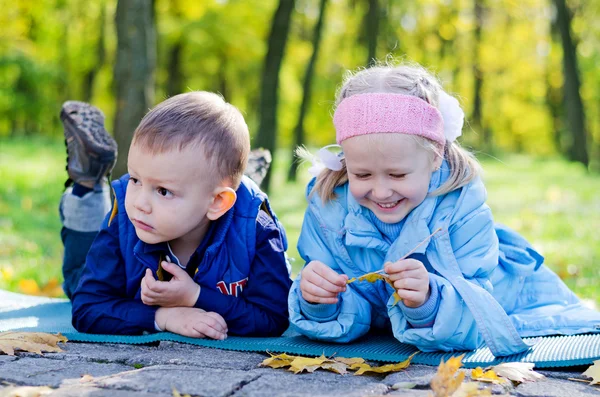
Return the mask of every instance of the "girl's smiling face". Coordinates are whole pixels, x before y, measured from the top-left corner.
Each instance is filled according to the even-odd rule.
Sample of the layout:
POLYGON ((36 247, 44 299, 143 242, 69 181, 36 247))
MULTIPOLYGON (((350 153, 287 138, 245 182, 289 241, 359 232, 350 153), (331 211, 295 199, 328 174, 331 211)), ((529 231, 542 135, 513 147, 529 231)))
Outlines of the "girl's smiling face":
POLYGON ((442 158, 423 147, 414 136, 398 133, 377 133, 349 138, 341 143, 344 153, 348 175, 350 192, 361 205, 369 209, 383 222, 392 224, 399 222, 403 219, 426 198, 432 173, 441 165, 442 158))

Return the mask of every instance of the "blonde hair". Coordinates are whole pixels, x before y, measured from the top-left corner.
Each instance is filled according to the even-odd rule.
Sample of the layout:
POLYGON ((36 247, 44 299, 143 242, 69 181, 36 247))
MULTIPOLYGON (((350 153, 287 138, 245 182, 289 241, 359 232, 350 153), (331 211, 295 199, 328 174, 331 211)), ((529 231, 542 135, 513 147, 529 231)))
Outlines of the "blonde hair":
MULTIPOLYGON (((367 93, 392 93, 410 95, 420 98, 433 106, 438 107, 439 94, 443 89, 439 81, 422 67, 405 65, 395 66, 386 64, 376 66, 361 70, 356 73, 348 72, 337 94, 335 104, 336 108, 344 99, 353 95, 367 93)), ((442 156, 447 161, 450 171, 450 175, 445 183, 428 195, 433 196, 442 195, 465 186, 481 173, 481 168, 475 157, 456 142, 447 143, 443 148, 437 143, 423 137, 415 136, 418 142, 435 156, 442 156)), ((335 171, 325 168, 317 177, 312 193, 317 192, 324 203, 335 198, 334 189, 346 183, 348 179, 345 163, 342 159, 343 168, 339 171, 335 171)), ((306 158, 306 152, 298 151, 300 157, 306 158)))
POLYGON ((224 100, 221 96, 213 93, 197 91, 176 95, 160 103, 148 112, 137 127, 132 140, 132 145, 139 145, 152 153, 162 153, 175 149, 181 150, 191 144, 197 145, 201 148, 210 168, 208 173, 216 176, 217 182, 227 181, 234 188, 238 187, 247 164, 250 147, 250 141, 248 128, 242 115, 238 109, 224 100))

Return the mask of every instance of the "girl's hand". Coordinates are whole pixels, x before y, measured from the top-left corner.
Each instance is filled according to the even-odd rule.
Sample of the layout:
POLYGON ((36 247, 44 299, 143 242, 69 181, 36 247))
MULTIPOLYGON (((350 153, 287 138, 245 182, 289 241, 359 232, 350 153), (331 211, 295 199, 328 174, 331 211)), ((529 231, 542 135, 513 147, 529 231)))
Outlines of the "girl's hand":
POLYGON ((160 329, 185 336, 197 338, 208 338, 222 340, 227 338, 228 327, 223 317, 214 312, 206 312, 202 309, 185 307, 178 307, 164 308, 158 308, 155 316, 155 320, 160 329))
POLYGON ((428 272, 422 262, 414 259, 406 259, 393 263, 389 262, 385 264, 384 269, 393 283, 395 289, 402 300, 405 306, 413 308, 421 306, 429 297, 429 277, 428 272))
POLYGON ((170 281, 159 281, 155 279, 150 269, 146 269, 146 273, 141 282, 141 298, 143 303, 147 305, 154 305, 164 307, 192 307, 195 305, 200 293, 200 286, 189 276, 187 272, 176 264, 164 261, 161 264, 164 270, 172 274, 173 276, 170 281))
POLYGON ((346 290, 346 282, 349 278, 345 275, 340 275, 328 266, 318 261, 312 261, 305 266, 301 273, 300 289, 302 293, 302 297, 307 301, 313 303, 320 303, 333 304, 338 302, 338 294, 346 290))

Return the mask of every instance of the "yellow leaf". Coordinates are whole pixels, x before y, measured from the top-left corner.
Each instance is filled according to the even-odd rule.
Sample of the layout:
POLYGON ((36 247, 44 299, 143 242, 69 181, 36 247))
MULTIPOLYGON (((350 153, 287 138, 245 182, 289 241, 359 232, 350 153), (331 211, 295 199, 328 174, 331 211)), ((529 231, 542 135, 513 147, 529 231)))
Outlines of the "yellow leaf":
POLYGON ((291 362, 289 370, 297 374, 302 372, 306 370, 308 372, 313 372, 318 368, 324 363, 332 363, 334 362, 323 355, 317 358, 297 357, 291 362))
POLYGON ((471 374, 471 378, 474 380, 498 384, 503 383, 505 380, 497 376, 497 374, 492 370, 485 371, 480 367, 475 368, 477 369, 472 370, 471 374))
POLYGON ((382 373, 398 372, 406 368, 410 365, 412 358, 416 353, 413 353, 408 359, 400 363, 383 365, 384 366, 372 367, 365 363, 359 363, 351 365, 349 369, 356 369, 355 375, 361 375, 367 372, 382 373))
POLYGON ((319 366, 323 369, 338 373, 343 375, 347 373, 347 371, 348 365, 342 362, 336 362, 338 361, 331 363, 324 363, 319 366))
POLYGON ((464 372, 457 372, 462 365, 462 359, 464 355, 453 357, 446 362, 441 361, 436 374, 431 381, 430 385, 434 393, 435 397, 444 397, 451 396, 459 387, 465 376, 464 372))
POLYGON ((479 389, 479 384, 476 382, 467 382, 461 384, 457 390, 452 394, 452 397, 476 397, 491 396, 491 389, 479 389))
POLYGON ((41 355, 42 351, 49 352, 61 352, 62 350, 56 344, 60 342, 67 342, 67 339, 59 333, 55 335, 46 333, 26 332, 2 332, 0 335, 0 351, 8 355, 14 355, 14 350, 20 350, 39 354, 41 355))
POLYGON ((173 388, 172 391, 172 397, 191 397, 191 395, 189 394, 181 394, 177 389, 173 388))
POLYGON ((365 361, 364 359, 360 358, 350 358, 336 357, 334 360, 338 362, 341 362, 349 366, 356 364, 364 363, 365 361))
POLYGON ((292 356, 286 354, 274 355, 270 353, 271 357, 264 360, 259 366, 267 366, 273 368, 279 368, 283 367, 290 366, 292 361, 298 357, 292 356))
POLYGON ((40 397, 49 395, 55 390, 47 386, 10 386, 2 389, 2 396, 9 397, 40 397))
POLYGON ((600 360, 596 360, 593 365, 588 368, 583 374, 585 376, 592 378, 590 385, 599 384, 600 384, 600 360))
POLYGON ((30 295, 38 295, 40 291, 40 289, 36 281, 32 279, 23 279, 19 281, 18 285, 20 290, 24 293, 30 295))

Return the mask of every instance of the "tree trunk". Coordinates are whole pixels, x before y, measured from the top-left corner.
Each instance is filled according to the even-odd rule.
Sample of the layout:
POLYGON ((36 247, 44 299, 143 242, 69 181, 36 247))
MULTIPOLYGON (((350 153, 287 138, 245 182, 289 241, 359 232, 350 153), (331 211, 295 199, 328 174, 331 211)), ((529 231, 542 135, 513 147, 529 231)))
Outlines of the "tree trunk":
POLYGON ((563 99, 568 121, 568 128, 571 132, 569 141, 567 145, 567 155, 570 160, 580 162, 587 167, 589 161, 587 147, 585 120, 585 114, 580 92, 581 85, 576 52, 576 44, 573 39, 571 33, 571 16, 565 0, 554 0, 557 10, 557 23, 561 36, 563 51, 564 95, 563 99))
POLYGON ((368 47, 368 54, 367 65, 370 66, 374 65, 377 60, 377 46, 379 26, 379 7, 378 0, 368 0, 369 8, 366 20, 366 32, 368 47))
POLYGON ((168 96, 170 97, 184 92, 183 82, 184 80, 181 68, 182 63, 181 60, 181 54, 183 49, 182 38, 180 37, 170 50, 168 61, 168 74, 167 87, 166 91, 168 96))
POLYGON ((119 154, 114 173, 117 177, 127 172, 127 157, 130 143, 135 129, 147 111, 152 106, 154 99, 154 73, 156 62, 156 32, 153 8, 154 2, 145 0, 118 0, 116 13, 117 43, 116 63, 114 69, 114 81, 116 89, 116 106, 114 128, 114 134, 119 147, 119 154))
MULTIPOLYGON (((277 121, 278 89, 279 77, 279 73, 287 41, 291 17, 295 4, 295 0, 280 0, 278 7, 273 17, 271 29, 268 41, 268 48, 264 65, 261 86, 261 95, 259 111, 260 115, 259 128, 256 140, 256 146, 267 149, 272 153, 273 163, 276 155, 277 121)), ((268 172, 262 185, 266 193, 269 191, 271 176, 272 172, 268 172)))
POLYGON ((83 97, 85 102, 90 102, 92 101, 94 85, 96 77, 103 65, 106 59, 105 42, 105 9, 106 7, 103 3, 101 7, 100 20, 99 35, 96 50, 96 61, 90 70, 86 74, 84 78, 83 91, 83 97))
POLYGON ((474 35, 474 53, 473 70, 474 82, 473 103, 473 107, 471 119, 474 127, 481 137, 481 147, 487 151, 491 150, 491 135, 487 129, 483 124, 482 105, 483 72, 481 71, 480 56, 481 41, 484 13, 484 7, 481 0, 474 0, 474 16, 475 20, 474 35))
POLYGON ((315 67, 318 56, 322 34, 322 29, 325 17, 325 13, 328 0, 320 0, 320 5, 319 16, 313 32, 312 42, 313 52, 306 69, 303 84, 303 96, 300 108, 297 124, 294 131, 294 142, 292 146, 291 162, 288 174, 288 181, 296 181, 297 167, 294 161, 295 149, 304 143, 304 120, 307 109, 310 105, 312 89, 312 81, 315 67))

